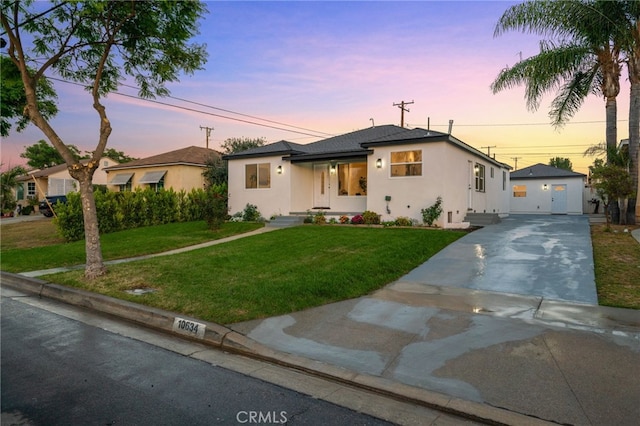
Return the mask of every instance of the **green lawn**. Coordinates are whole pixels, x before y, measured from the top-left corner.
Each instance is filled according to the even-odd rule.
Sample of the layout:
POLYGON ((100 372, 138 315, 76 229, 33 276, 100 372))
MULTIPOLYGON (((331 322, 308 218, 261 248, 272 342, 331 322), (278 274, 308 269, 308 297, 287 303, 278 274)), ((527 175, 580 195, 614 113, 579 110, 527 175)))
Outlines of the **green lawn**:
POLYGON ((88 283, 83 277, 83 271, 76 271, 42 277, 47 281, 77 287, 223 324, 283 314, 367 294, 397 279, 422 263, 447 245, 464 235, 465 232, 423 229, 379 228, 340 226, 300 226, 266 233, 182 254, 111 266, 107 275, 88 283), (154 288, 157 292, 134 296, 124 291, 137 288, 154 288))
MULTIPOLYGON (((166 251, 254 230, 264 226, 261 224, 244 222, 226 223, 220 230, 210 231, 204 221, 200 222, 176 223, 134 229, 102 235, 101 240, 104 260, 119 259, 166 251)), ((35 245, 25 246, 25 239, 33 239, 34 235, 29 235, 29 227, 41 229, 41 234, 55 235, 55 229, 51 221, 28 222, 2 226, 2 241, 0 254, 1 270, 9 272, 23 272, 65 266, 81 265, 85 263, 85 240, 68 243, 60 243, 40 245, 39 240, 35 245)))

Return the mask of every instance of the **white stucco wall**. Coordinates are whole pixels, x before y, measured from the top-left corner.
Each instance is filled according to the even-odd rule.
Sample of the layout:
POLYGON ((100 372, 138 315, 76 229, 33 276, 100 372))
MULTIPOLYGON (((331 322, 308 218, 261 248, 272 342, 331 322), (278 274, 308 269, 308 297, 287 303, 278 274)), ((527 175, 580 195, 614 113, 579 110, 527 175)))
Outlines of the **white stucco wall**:
POLYGON ((566 185, 566 214, 583 214, 583 205, 584 183, 583 178, 579 177, 574 177, 570 178, 550 178, 528 179, 515 179, 511 181, 511 213, 516 214, 552 214, 552 199, 554 195, 553 185, 566 185), (517 185, 526 185, 526 197, 514 197, 513 188, 517 185))
POLYGON ((503 190, 503 168, 448 143, 443 142, 426 144, 410 144, 376 148, 369 161, 369 182, 368 209, 382 214, 382 220, 393 220, 401 216, 415 219, 422 223, 422 215, 421 210, 434 204, 438 196, 442 197, 443 212, 436 224, 441 227, 459 227, 468 211, 497 213, 505 215, 509 212, 509 198, 508 171, 505 175, 507 181, 503 190), (423 171, 422 176, 398 177, 391 177, 389 168, 391 152, 414 150, 422 150, 423 171), (476 163, 483 164, 485 168, 485 192, 475 191, 474 167, 476 163), (382 169, 376 169, 375 163, 378 158, 382 159, 382 169), (388 214, 385 196, 391 196, 388 214), (495 172, 491 178, 492 166, 495 172))
MULTIPOLYGON (((432 206, 439 195, 443 201, 443 213, 436 224, 441 227, 452 228, 461 226, 467 211, 498 213, 502 215, 508 215, 510 195, 509 174, 506 169, 449 143, 439 142, 396 145, 389 147, 376 147, 371 155, 367 156, 367 196, 346 196, 338 194, 338 173, 328 173, 328 198, 325 212, 326 216, 353 215, 369 210, 381 215, 381 220, 390 221, 400 217, 408 217, 422 223, 421 209, 432 206), (390 177, 390 152, 422 150, 422 176, 390 177), (474 167, 476 163, 484 164, 485 168, 485 192, 475 191, 474 167), (376 168, 377 158, 382 160, 382 168, 376 168), (503 170, 507 179, 503 188, 503 170), (384 199, 388 196, 392 199, 388 202, 384 199), (491 177, 491 167, 495 173, 491 177)), ((303 214, 314 207, 314 186, 318 183, 314 176, 314 163, 291 163, 279 156, 257 158, 235 159, 229 161, 229 213, 233 214, 243 210, 247 203, 256 205, 265 218, 275 215, 303 214), (271 174, 271 187, 262 189, 245 189, 245 165, 270 162, 271 174), (280 176, 276 172, 278 166, 282 166, 283 172, 280 176)), ((364 159, 345 159, 336 161, 336 165, 352 161, 360 162, 364 159)), ((330 170, 328 161, 317 161, 315 165, 321 165, 330 170)))
POLYGON ((262 216, 268 219, 273 215, 288 215, 291 209, 291 195, 292 169, 290 163, 282 160, 281 156, 230 160, 228 181, 229 187, 229 195, 228 206, 230 215, 243 211, 247 204, 256 205, 262 216), (270 162, 270 171, 271 179, 270 188, 255 188, 249 189, 245 188, 245 165, 250 164, 261 164, 270 162), (277 173, 278 166, 282 166, 282 174, 277 173))

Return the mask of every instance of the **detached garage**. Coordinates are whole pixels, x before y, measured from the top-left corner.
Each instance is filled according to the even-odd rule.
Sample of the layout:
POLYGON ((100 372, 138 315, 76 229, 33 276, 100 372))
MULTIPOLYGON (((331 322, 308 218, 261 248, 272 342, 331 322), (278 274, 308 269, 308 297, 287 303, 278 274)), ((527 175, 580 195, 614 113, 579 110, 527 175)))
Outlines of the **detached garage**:
POLYGON ((538 163, 538 164, 519 170, 510 173, 510 181, 512 189, 510 209, 512 214, 583 214, 583 192, 586 175, 538 163))

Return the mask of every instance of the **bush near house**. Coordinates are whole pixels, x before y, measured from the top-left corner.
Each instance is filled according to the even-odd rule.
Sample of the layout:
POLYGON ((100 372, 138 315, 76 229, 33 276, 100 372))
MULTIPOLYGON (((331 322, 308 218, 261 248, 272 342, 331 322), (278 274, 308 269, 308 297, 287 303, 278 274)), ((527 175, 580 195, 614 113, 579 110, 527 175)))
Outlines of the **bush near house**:
POLYGON ((432 226, 435 221, 439 218, 443 211, 442 206, 442 198, 439 196, 436 201, 433 205, 425 209, 420 209, 423 217, 423 222, 429 226, 432 226))
MULTIPOLYGON (((193 190, 188 193, 184 191, 176 192, 171 189, 158 191, 139 189, 135 191, 117 192, 94 191, 100 233, 105 234, 133 228, 177 222, 187 222, 206 219, 209 209, 207 201, 211 196, 201 189, 193 190)), ((61 236, 68 241, 76 241, 84 238, 84 226, 80 193, 70 193, 67 197, 67 204, 59 206, 56 212, 57 217, 54 221, 61 236)), ((216 203, 215 208, 211 206, 211 214, 219 214, 220 210, 224 209, 226 219, 226 198, 223 207, 216 203)))
POLYGON ((375 224, 380 224, 380 215, 372 211, 365 211, 362 215, 364 225, 365 224, 370 224, 368 225, 375 224))

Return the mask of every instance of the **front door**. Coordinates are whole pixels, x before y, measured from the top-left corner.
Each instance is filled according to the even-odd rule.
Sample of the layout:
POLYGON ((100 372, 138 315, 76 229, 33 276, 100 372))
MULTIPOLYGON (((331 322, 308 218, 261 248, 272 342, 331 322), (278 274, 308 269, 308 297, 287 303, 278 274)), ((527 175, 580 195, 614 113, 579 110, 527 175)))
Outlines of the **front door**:
POLYGON ((326 164, 314 164, 314 171, 314 209, 329 209, 329 166, 326 164))
POLYGON ((552 184, 552 193, 551 214, 567 214, 567 188, 566 184, 552 184))

